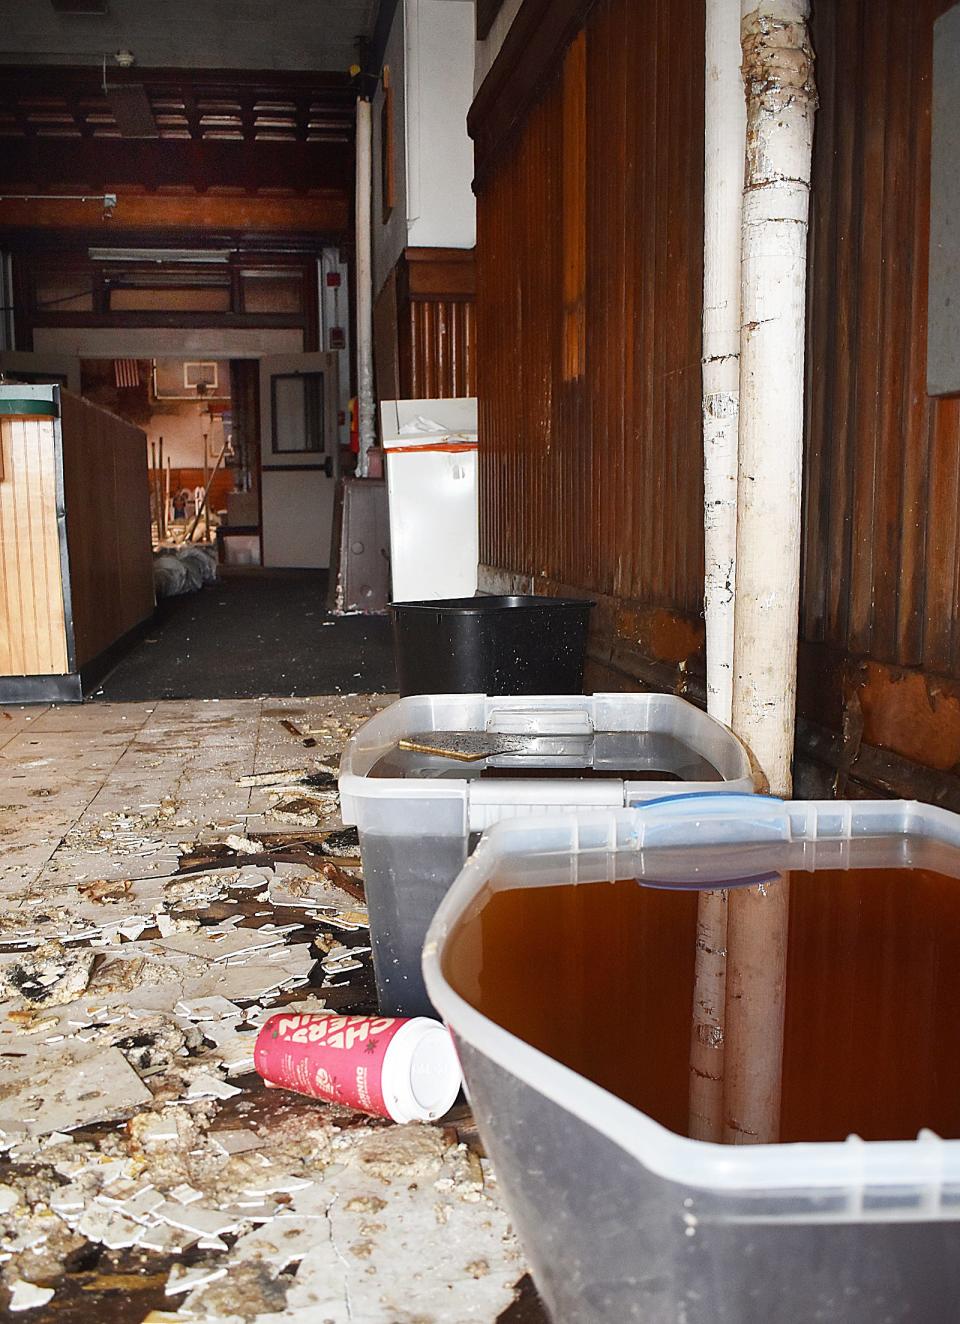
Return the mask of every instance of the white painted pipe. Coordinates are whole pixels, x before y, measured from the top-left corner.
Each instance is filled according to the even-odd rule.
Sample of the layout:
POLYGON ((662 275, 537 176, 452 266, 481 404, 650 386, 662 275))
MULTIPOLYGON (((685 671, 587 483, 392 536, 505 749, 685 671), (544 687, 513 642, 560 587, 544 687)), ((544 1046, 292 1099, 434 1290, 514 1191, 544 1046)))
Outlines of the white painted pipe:
MULTIPOLYGON (((742 0, 741 30, 747 121, 742 234, 742 260, 739 467, 733 703, 733 729, 749 744, 775 795, 790 795, 794 737, 799 600, 806 266, 812 143, 816 96, 808 28, 809 0, 742 0)), ((737 889, 729 898, 725 1071, 726 1139, 735 1143, 760 1143, 778 1139, 783 1042, 788 901, 786 879, 763 888, 737 889)))
POLYGON ((373 379, 372 282, 371 194, 372 190, 372 107, 369 101, 358 98, 356 112, 355 272, 357 322, 356 329, 359 450, 358 473, 364 477, 368 470, 368 451, 375 443, 375 413, 373 379))
POLYGON ((702 361, 704 467, 705 597, 708 712, 727 725, 731 724, 737 519, 738 446, 740 373, 741 225, 746 119, 743 83, 740 68, 740 0, 706 0, 704 229, 703 320, 702 361))
MULTIPOLYGON (((704 103, 705 107, 703 328, 702 351, 706 662, 708 712, 726 725, 731 724, 736 560, 740 349, 741 222, 746 116, 740 61, 740 0, 706 0, 704 103)), ((720 1141, 723 1131, 723 1084, 727 898, 723 890, 699 894, 695 986, 690 1053, 689 1130, 694 1139, 720 1141)))

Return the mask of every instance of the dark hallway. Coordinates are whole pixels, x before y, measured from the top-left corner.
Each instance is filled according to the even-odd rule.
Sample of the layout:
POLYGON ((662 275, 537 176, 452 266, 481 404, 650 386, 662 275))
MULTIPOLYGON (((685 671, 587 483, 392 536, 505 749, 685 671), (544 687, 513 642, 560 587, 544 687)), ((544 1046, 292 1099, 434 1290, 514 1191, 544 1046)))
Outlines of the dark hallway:
POLYGON ((228 571, 216 584, 189 595, 162 600, 144 640, 132 649, 96 689, 95 698, 114 702, 185 698, 203 699, 272 696, 296 697, 355 692, 388 692, 396 687, 388 618, 360 616, 333 617, 326 610, 327 573, 322 571, 228 571))

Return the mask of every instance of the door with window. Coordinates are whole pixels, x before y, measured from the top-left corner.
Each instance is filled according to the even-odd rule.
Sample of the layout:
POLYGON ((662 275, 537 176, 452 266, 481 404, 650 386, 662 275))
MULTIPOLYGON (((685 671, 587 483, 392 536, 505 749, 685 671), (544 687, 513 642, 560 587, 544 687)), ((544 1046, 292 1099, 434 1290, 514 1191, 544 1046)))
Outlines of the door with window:
POLYGON ((261 483, 263 565, 276 567, 329 568, 335 488, 338 475, 338 378, 336 353, 312 353, 260 359, 261 483))

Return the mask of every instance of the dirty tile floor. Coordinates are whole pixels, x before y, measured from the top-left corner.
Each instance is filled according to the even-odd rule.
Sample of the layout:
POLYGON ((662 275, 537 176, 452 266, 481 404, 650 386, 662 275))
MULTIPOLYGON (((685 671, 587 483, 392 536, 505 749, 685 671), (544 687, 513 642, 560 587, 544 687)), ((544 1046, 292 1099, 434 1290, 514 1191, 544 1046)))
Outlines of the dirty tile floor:
POLYGON ((0 1314, 41 1322, 190 1320, 378 1324, 450 1324, 544 1319, 467 1109, 461 1105, 442 1126, 399 1126, 264 1087, 251 1069, 256 1028, 280 1005, 347 1013, 373 1009, 369 938, 355 846, 339 821, 334 776, 340 751, 352 730, 390 696, 339 696, 302 699, 187 700, 0 709, 0 1314))

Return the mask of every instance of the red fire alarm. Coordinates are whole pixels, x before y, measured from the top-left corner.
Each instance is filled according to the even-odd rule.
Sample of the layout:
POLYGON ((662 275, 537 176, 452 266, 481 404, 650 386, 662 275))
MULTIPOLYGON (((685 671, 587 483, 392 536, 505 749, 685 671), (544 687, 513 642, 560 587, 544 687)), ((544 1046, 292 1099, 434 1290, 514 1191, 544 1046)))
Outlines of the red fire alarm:
POLYGON ((331 350, 337 350, 346 348, 346 333, 344 327, 332 326, 329 330, 329 346, 331 350))
POLYGON ((326 286, 333 288, 338 288, 341 284, 341 274, 338 272, 328 272, 326 275, 326 286))

